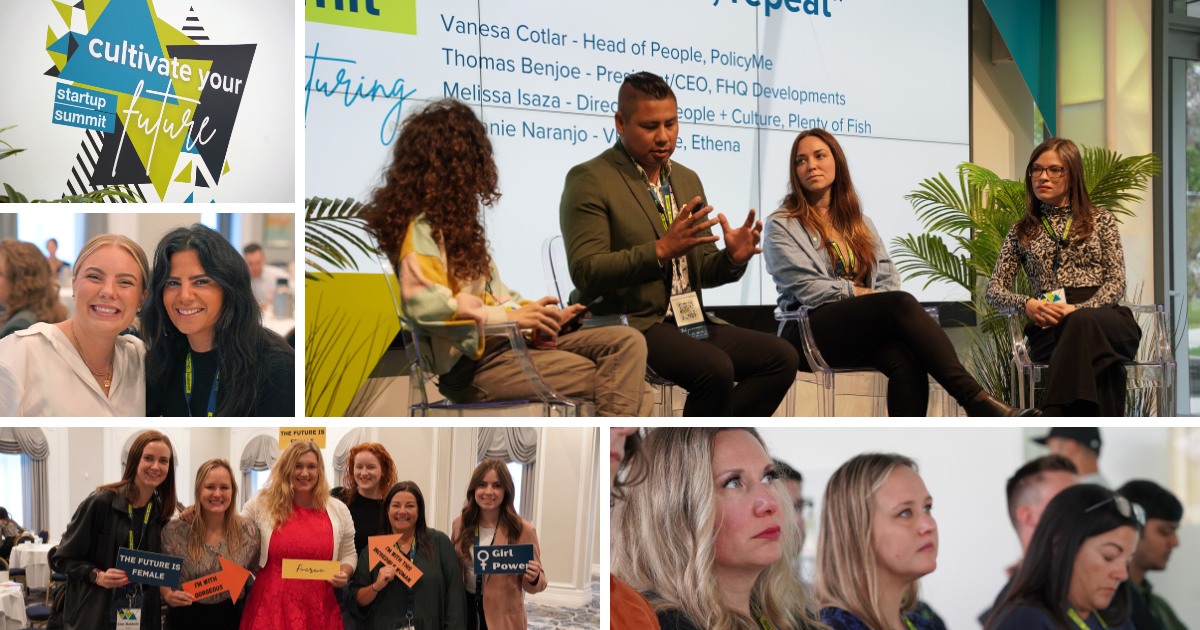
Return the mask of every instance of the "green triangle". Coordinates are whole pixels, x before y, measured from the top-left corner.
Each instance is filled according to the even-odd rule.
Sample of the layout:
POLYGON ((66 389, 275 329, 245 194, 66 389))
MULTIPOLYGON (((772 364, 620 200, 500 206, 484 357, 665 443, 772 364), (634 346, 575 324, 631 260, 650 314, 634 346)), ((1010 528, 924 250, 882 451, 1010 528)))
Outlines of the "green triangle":
POLYGON ((47 31, 47 37, 45 49, 49 49, 59 39, 54 34, 52 28, 48 26, 47 31))
POLYGON ((226 159, 223 169, 222 174, 223 175, 227 174, 230 170, 228 163, 226 159))
POLYGON ((190 160, 188 163, 175 179, 172 181, 183 183, 191 183, 191 177, 192 163, 190 160))
POLYGON ((86 0, 84 7, 85 13, 87 20, 88 29, 91 30, 100 15, 107 6, 109 0, 86 0))
POLYGON ((69 29, 71 25, 72 8, 70 5, 54 2, 53 3, 69 29))

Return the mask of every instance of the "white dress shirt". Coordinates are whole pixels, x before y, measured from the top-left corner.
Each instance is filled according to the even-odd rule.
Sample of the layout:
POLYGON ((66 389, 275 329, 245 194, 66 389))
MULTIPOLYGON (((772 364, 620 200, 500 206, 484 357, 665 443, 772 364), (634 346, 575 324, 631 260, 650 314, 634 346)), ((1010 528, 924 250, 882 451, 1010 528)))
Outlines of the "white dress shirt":
POLYGON ((52 324, 37 323, 29 328, 11 334, 0 341, 0 416, 44 416, 111 417, 145 416, 144 344, 140 339, 127 335, 116 338, 111 388, 107 397, 66 334, 52 324))

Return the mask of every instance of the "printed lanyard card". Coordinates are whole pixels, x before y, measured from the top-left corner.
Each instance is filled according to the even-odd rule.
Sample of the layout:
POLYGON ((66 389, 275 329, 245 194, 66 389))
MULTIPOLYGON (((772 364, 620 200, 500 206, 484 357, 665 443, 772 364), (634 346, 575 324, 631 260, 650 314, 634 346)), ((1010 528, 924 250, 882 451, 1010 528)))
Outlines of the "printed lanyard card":
POLYGON ((707 328, 700 303, 696 292, 692 291, 685 293, 672 295, 670 299, 673 312, 680 331, 696 339, 704 339, 708 337, 707 328))
POLYGON ((140 630, 140 622, 143 615, 142 609, 143 597, 139 588, 137 594, 131 597, 123 594, 114 597, 112 601, 112 610, 110 619, 114 619, 116 630, 140 630))
POLYGON ((1067 300, 1065 294, 1065 289, 1061 288, 1054 291, 1044 293, 1041 298, 1044 301, 1052 303, 1058 303, 1067 304, 1067 300))

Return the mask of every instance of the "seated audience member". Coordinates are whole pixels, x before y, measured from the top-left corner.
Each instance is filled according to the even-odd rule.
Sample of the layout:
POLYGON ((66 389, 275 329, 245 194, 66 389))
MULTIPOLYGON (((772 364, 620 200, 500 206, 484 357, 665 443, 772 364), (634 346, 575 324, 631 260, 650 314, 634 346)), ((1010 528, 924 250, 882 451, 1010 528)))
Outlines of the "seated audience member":
MULTIPOLYGON (((1006 484, 1007 507, 1010 520, 1020 540, 1022 559, 1027 551, 1035 529, 1048 503, 1062 490, 1080 483, 1077 467, 1068 459, 1057 455, 1048 455, 1029 461, 1016 471, 1006 484)), ((979 619, 982 624, 986 623, 1006 595, 1011 586, 1013 577, 1020 566, 1019 562, 1008 569, 1009 579, 996 598, 993 606, 984 612, 979 619)))
MULTIPOLYGON (((162 529, 162 554, 182 558, 181 582, 185 583, 223 571, 222 558, 254 573, 259 569, 260 551, 260 535, 255 523, 240 517, 237 511, 237 484, 230 463, 223 459, 212 459, 202 464, 197 471, 194 489, 194 501, 198 514, 189 521, 181 518, 173 520, 162 529)), ((239 627, 245 602, 245 585, 241 585, 242 590, 236 603, 229 591, 197 600, 187 592, 175 588, 159 587, 161 596, 168 606, 166 613, 166 630, 203 630, 239 627)))
POLYGON ((785 487, 777 481, 775 465, 758 433, 753 428, 659 428, 651 430, 642 444, 644 457, 644 482, 622 488, 624 497, 615 503, 612 514, 612 573, 648 598, 664 630, 771 628, 779 630, 804 630, 824 627, 807 611, 807 599, 796 578, 801 535, 795 519, 788 513, 785 487))
MULTIPOLYGON (((833 367, 871 367, 888 377, 888 414, 894 418, 927 415, 930 374, 972 416, 1025 416, 1034 410, 1018 410, 994 398, 967 372, 945 332, 912 295, 900 290, 900 277, 873 222, 862 212, 844 152, 832 133, 814 128, 800 133, 793 142, 789 162, 789 188, 782 207, 768 218, 763 249, 766 268, 777 286, 779 310, 810 309, 809 321, 820 355, 833 367)), ((803 355, 803 342, 798 322, 787 322, 782 335, 803 355)), ((800 368, 813 372, 805 358, 800 368)))
POLYGON ((16 538, 22 533, 26 531, 14 520, 10 516, 6 508, 0 507, 0 558, 8 560, 16 538))
POLYGON ((856 456, 841 466, 829 480, 824 497, 817 553, 817 576, 814 589, 822 621, 835 630, 921 630, 941 627, 940 621, 931 611, 927 614, 918 611, 918 579, 936 569, 938 546, 937 524, 931 514, 932 499, 917 471, 915 461, 901 455, 872 453, 856 456))
MULTIPOLYGON (((645 464, 639 454, 641 441, 638 427, 610 427, 610 504, 623 499, 626 488, 644 481, 645 464)), ((610 572, 610 630, 660 630, 660 625, 653 609, 643 595, 628 585, 614 574, 610 572)))
POLYGON ((1080 484, 1062 490, 1047 506, 1035 530, 1028 549, 1007 593, 986 625, 987 630, 1057 630, 1066 628, 1084 630, 1134 630, 1130 619, 1132 588, 1128 583, 1128 565, 1142 527, 1140 510, 1120 494, 1093 484, 1080 484))
POLYGON ((0 416, 79 416, 88 417, 145 416, 144 345, 141 339, 121 332, 129 328, 146 298, 149 267, 143 249, 127 237, 110 233, 93 237, 80 251, 72 285, 75 313, 73 317, 54 324, 40 322, 0 340, 0 416))
POLYGON ((553 296, 530 302, 505 285, 488 251, 488 242, 482 219, 482 207, 490 207, 499 199, 497 170, 486 128, 466 103, 444 99, 421 108, 403 123, 381 186, 375 190, 366 211, 369 228, 398 271, 404 315, 417 329, 425 369, 439 376, 438 390, 455 403, 476 403, 535 398, 512 349, 503 337, 484 337, 485 324, 511 321, 549 336, 558 335, 555 349, 533 350, 530 357, 545 381, 563 396, 594 401, 598 416, 646 416, 653 401, 642 399, 646 343, 635 329, 624 326, 586 328, 570 332, 560 329, 585 308, 579 304, 558 310, 553 296))
MULTIPOLYGON (((1158 594, 1154 592, 1150 583, 1145 577, 1147 572, 1165 570, 1172 551, 1179 545, 1178 530, 1184 511, 1183 505, 1173 494, 1152 481, 1134 479, 1120 488, 1119 493, 1144 509, 1146 522, 1129 567, 1130 579, 1140 603, 1147 608, 1150 617, 1164 630, 1187 630, 1185 626, 1167 602, 1158 594)), ((1140 630, 1144 627, 1151 627, 1149 623, 1144 625, 1139 623, 1135 615, 1135 624, 1140 630)))
POLYGON ((163 237, 156 248, 152 279, 142 317, 147 347, 146 366, 147 407, 149 416, 295 416, 295 353, 278 335, 262 326, 262 316, 254 301, 246 264, 224 237, 204 225, 176 228, 163 237))
POLYGON ((1126 371, 1121 362, 1135 358, 1142 333, 1129 308, 1118 305, 1126 289, 1126 270, 1119 230, 1111 213, 1090 204, 1079 150, 1071 140, 1051 137, 1034 149, 1025 175, 1026 213, 1007 233, 986 291, 986 301, 995 308, 1010 307, 1021 308, 1030 320, 1024 331, 1033 361, 1050 363, 1041 409, 1049 416, 1121 416, 1125 413, 1126 371), (1012 292, 1018 269, 1023 267, 1034 296, 1017 295, 1012 292))
POLYGON ((0 332, 0 340, 14 332, 26 329, 38 322, 53 324, 66 319, 66 309, 58 302, 57 285, 47 268, 45 259, 35 245, 10 239, 5 239, 0 242, 0 332))
MULTIPOLYGON (((386 512, 372 528, 370 535, 394 535, 400 537, 394 544, 396 550, 405 555, 422 574, 411 588, 398 578, 395 568, 379 563, 371 567, 371 550, 361 549, 356 570, 349 586, 354 608, 365 622, 360 626, 367 630, 392 630, 396 628, 425 628, 441 630, 462 630, 466 628, 464 590, 458 557, 449 537, 444 533, 427 526, 424 497, 416 483, 403 481, 393 485, 384 498, 386 512)), ((504 628, 500 622, 495 627, 504 628)))
POLYGON ((1098 460, 1102 444, 1099 427, 1053 427, 1047 436, 1031 440, 1047 447, 1052 454, 1064 457, 1071 461, 1077 469, 1080 476, 1080 483, 1089 483, 1109 487, 1109 483, 1098 470, 1098 460))
POLYGON ((291 286, 291 278, 286 271, 273 265, 267 265, 264 251, 258 243, 252 243, 245 246, 243 250, 243 255, 250 272, 251 286, 255 298, 260 306, 264 308, 271 304, 279 279, 287 280, 288 285, 291 286))
POLYGON ((618 94, 619 111, 614 115, 619 141, 598 156, 571 169, 566 178, 560 208, 560 221, 571 277, 577 288, 570 300, 586 305, 601 296, 605 299, 593 310, 599 315, 627 314, 630 325, 645 334, 649 367, 688 392, 684 416, 771 416, 795 380, 799 359, 793 347, 770 334, 738 328, 706 313, 702 290, 740 281, 758 248, 762 228, 751 209, 745 223, 733 229, 722 214, 711 220, 703 187, 696 173, 671 159, 679 132, 676 97, 668 84, 658 76, 642 71, 626 76, 618 94), (720 222, 726 247, 720 251, 710 229, 720 222))

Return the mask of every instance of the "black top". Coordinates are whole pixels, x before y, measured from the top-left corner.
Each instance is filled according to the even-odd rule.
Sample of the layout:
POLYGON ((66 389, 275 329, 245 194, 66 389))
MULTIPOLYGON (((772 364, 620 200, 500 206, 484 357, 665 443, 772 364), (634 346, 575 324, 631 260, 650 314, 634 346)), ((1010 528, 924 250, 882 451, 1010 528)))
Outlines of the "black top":
MULTIPOLYGON (((997 619, 987 630, 1081 630, 1076 624, 1071 623, 1064 629, 1059 627, 1047 613, 1040 609, 1029 605, 1022 605, 1017 607, 1004 610, 997 615, 997 619)), ((1105 630, 1094 613, 1083 622, 1089 630, 1105 630)), ((1108 624, 1106 630, 1134 630, 1131 622, 1127 620, 1120 625, 1108 624)))
MULTIPOLYGON (((128 547, 131 524, 126 497, 110 490, 102 490, 93 493, 78 506, 56 551, 55 560, 60 571, 68 575, 63 610, 55 613, 48 626, 69 630, 108 630, 108 617, 113 593, 124 593, 124 588, 105 589, 90 582, 89 574, 95 569, 104 570, 115 567, 118 547, 128 547)), ((152 509, 144 540, 138 544, 144 512, 134 509, 138 527, 133 531, 136 546, 145 551, 160 553, 162 523, 159 519, 159 508, 156 501, 150 501, 152 509)), ((157 587, 142 588, 145 598, 142 610, 157 612, 160 608, 160 593, 157 587)), ((158 614, 145 614, 141 621, 141 630, 160 630, 162 617, 158 614)))
MULTIPOLYGON (((271 346, 259 360, 258 379, 258 397, 255 407, 247 416, 265 417, 295 417, 295 362, 294 357, 271 346)), ((186 360, 189 350, 185 348, 175 353, 168 369, 167 385, 161 395, 155 397, 152 392, 147 391, 147 416, 185 417, 189 415, 184 386, 186 360)), ((190 408, 192 417, 206 417, 209 397, 218 368, 219 349, 203 353, 191 351, 193 368, 193 382, 190 408)), ((224 374, 218 386, 217 408, 221 407, 221 390, 228 384, 224 374)))
MULTIPOLYGON (((466 630, 466 593, 462 580, 462 569, 454 547, 445 533, 429 528, 428 533, 434 548, 434 557, 428 557, 419 547, 412 562, 422 573, 411 589, 414 606, 412 627, 431 630, 466 630)), ((358 625, 365 630, 390 630, 407 626, 407 609, 408 589, 400 579, 394 579, 381 590, 371 604, 361 607, 357 602, 357 591, 363 588, 371 588, 378 577, 382 563, 370 568, 370 552, 365 550, 360 553, 356 570, 349 584, 349 603, 346 609, 363 621, 358 625)))
POLYGON ((678 610, 666 610, 656 613, 656 614, 662 630, 700 630, 697 626, 692 623, 678 610))
MULTIPOLYGON (((347 504, 355 529, 354 543, 357 553, 361 553, 367 546, 369 537, 379 535, 380 521, 382 509, 383 499, 370 499, 356 493, 353 503, 347 504)), ((345 503, 346 488, 340 486, 331 490, 331 496, 345 503)))
POLYGON ((1012 585, 1014 577, 1020 565, 1014 569, 1013 573, 996 597, 992 605, 977 618, 981 625, 986 627, 987 622, 995 611, 998 610, 1001 604, 1005 598, 1012 585))

